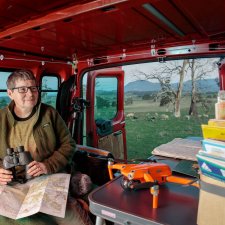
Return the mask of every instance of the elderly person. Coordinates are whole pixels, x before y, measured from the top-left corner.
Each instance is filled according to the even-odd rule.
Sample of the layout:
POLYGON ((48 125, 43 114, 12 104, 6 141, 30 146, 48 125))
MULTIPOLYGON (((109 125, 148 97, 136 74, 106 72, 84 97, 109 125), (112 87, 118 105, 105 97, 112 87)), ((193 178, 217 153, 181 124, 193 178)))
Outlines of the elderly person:
MULTIPOLYGON (((68 165, 70 165, 76 144, 72 138, 68 129, 62 118, 54 108, 40 102, 39 99, 39 88, 36 80, 32 72, 27 70, 16 70, 8 77, 7 84, 7 93, 11 100, 10 104, 6 107, 0 110, 0 158, 3 159, 6 154, 6 148, 15 148, 19 146, 24 146, 25 150, 30 152, 33 160, 32 162, 28 164, 28 169, 27 173, 32 177, 36 177, 45 174, 50 174, 65 171, 68 165)), ((44 215, 45 219, 43 224, 85 224, 80 219, 80 213, 75 210, 67 210, 66 215, 67 219, 59 219, 46 215, 44 215), (52 218, 46 221, 46 217, 52 218), (58 222, 51 223, 51 220, 58 222)), ((0 167, 0 185, 5 185, 12 181, 13 176, 11 171, 0 167)), ((29 217, 28 221, 32 221, 27 224, 39 224, 41 219, 40 212, 37 216, 29 217)), ((13 224, 11 219, 5 218, 0 218, 0 222, 3 219, 5 224, 13 224)))

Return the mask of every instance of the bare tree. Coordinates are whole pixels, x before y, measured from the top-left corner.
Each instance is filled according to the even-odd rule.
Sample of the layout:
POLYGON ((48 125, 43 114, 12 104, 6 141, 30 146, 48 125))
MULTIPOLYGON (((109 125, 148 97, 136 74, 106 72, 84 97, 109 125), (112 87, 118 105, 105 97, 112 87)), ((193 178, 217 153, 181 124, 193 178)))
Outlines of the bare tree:
POLYGON ((161 90, 158 94, 157 97, 158 99, 160 96, 160 106, 167 105, 171 102, 173 102, 174 96, 174 94, 171 87, 171 76, 165 71, 167 70, 165 65, 162 66, 164 67, 159 67, 159 69, 152 71, 150 72, 152 73, 146 73, 142 71, 138 70, 137 69, 133 75, 134 76, 139 80, 156 80, 160 84, 161 90), (164 100, 165 98, 165 102, 164 100))
POLYGON ((174 115, 175 117, 179 117, 181 116, 180 109, 180 105, 182 94, 184 78, 186 73, 186 68, 188 64, 188 60, 183 60, 182 66, 181 64, 177 69, 177 71, 179 75, 179 79, 178 86, 175 97, 174 108, 174 115))
POLYGON ((138 70, 135 76, 140 79, 141 77, 147 80, 157 80, 159 83, 161 87, 160 95, 161 97, 160 106, 172 103, 174 104, 174 116, 176 117, 180 117, 180 105, 182 93, 184 77, 187 71, 186 70, 188 64, 188 60, 185 60, 181 61, 175 61, 167 62, 160 67, 157 71, 154 71, 148 74, 138 70), (173 89, 171 85, 171 79, 175 76, 176 76, 179 75, 179 80, 177 89, 173 89))
POLYGON ((212 62, 213 61, 198 59, 191 59, 187 61, 189 66, 188 66, 190 70, 191 80, 191 102, 189 110, 189 115, 197 116, 198 115, 197 104, 197 100, 198 92, 197 81, 201 80, 207 77, 207 75, 211 73, 215 68, 217 59, 212 62))
POLYGON ((205 79, 209 75, 215 70, 218 60, 217 58, 213 59, 189 59, 173 61, 169 61, 160 65, 159 68, 155 69, 149 73, 144 72, 139 70, 135 72, 134 77, 135 75, 138 79, 153 80, 157 80, 161 86, 161 90, 158 95, 160 98, 160 106, 167 105, 171 103, 174 104, 174 117, 180 117, 181 115, 180 108, 183 88, 184 78, 188 79, 188 76, 191 82, 191 101, 189 111, 189 115, 197 116, 198 114, 197 106, 199 91, 198 81, 205 79), (173 88, 171 80, 172 81, 173 76, 174 77, 178 78, 177 88, 173 88))

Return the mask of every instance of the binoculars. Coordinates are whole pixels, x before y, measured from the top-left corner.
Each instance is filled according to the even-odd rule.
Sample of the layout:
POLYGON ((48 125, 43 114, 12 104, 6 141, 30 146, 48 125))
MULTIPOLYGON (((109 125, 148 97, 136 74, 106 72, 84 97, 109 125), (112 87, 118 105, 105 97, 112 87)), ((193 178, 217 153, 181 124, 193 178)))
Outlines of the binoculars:
POLYGON ((6 153, 7 151, 7 155, 4 157, 3 161, 3 165, 4 169, 11 170, 12 172, 13 177, 12 181, 21 183, 25 183, 25 182, 32 177, 27 174, 28 166, 28 164, 33 160, 30 154, 30 152, 24 150, 24 146, 18 146, 18 147, 14 149, 12 148, 7 148, 6 153), (16 168, 20 166, 20 167, 24 167, 25 171, 25 175, 22 176, 17 174, 16 168))

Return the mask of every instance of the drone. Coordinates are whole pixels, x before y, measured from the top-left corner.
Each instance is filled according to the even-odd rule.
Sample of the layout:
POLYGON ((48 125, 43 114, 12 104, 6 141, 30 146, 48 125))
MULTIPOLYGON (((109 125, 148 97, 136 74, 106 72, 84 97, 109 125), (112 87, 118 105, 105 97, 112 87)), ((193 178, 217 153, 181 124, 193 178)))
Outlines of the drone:
POLYGON ((195 180, 181 177, 172 175, 171 168, 166 164, 157 162, 154 160, 145 160, 145 163, 136 164, 130 163, 132 164, 126 163, 115 163, 115 159, 108 159, 108 169, 110 180, 114 178, 113 170, 119 170, 123 176, 121 180, 121 185, 124 190, 135 190, 143 188, 150 188, 150 192, 153 196, 153 208, 158 208, 158 204, 159 186, 168 182, 176 183, 184 185, 191 185, 199 188, 199 183, 195 180))

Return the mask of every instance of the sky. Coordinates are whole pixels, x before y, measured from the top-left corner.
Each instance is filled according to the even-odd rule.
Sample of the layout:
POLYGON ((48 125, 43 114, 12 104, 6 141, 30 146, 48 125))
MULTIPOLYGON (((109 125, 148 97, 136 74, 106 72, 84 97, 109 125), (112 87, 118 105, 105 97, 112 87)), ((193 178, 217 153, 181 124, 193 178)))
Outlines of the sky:
MULTIPOLYGON (((6 81, 10 72, 0 72, 1 76, 0 87, 0 89, 6 89, 6 81)), ((48 87, 52 89, 57 89, 57 87, 58 81, 56 77, 49 77, 45 79, 48 80, 48 87)))
POLYGON ((0 89, 5 89, 6 87, 6 82, 7 78, 10 73, 8 72, 1 72, 1 78, 0 85, 0 89))
MULTIPOLYGON (((137 80, 139 79, 132 74, 134 74, 138 72, 136 71, 141 71, 147 74, 151 73, 153 71, 158 69, 162 64, 163 63, 155 62, 149 62, 151 63, 146 63, 130 65, 123 66, 122 68, 125 72, 125 85, 133 81, 137 80)), ((207 78, 213 78, 218 77, 218 71, 216 68, 215 71, 209 74, 208 74, 207 78)), ((178 76, 174 76, 173 80, 172 78, 172 83, 176 83, 178 80, 178 76)), ((185 81, 188 80, 190 80, 190 77, 186 77, 185 81)), ((151 80, 151 82, 158 82, 155 80, 151 80)), ((208 58, 207 60, 209 60, 208 58)))

